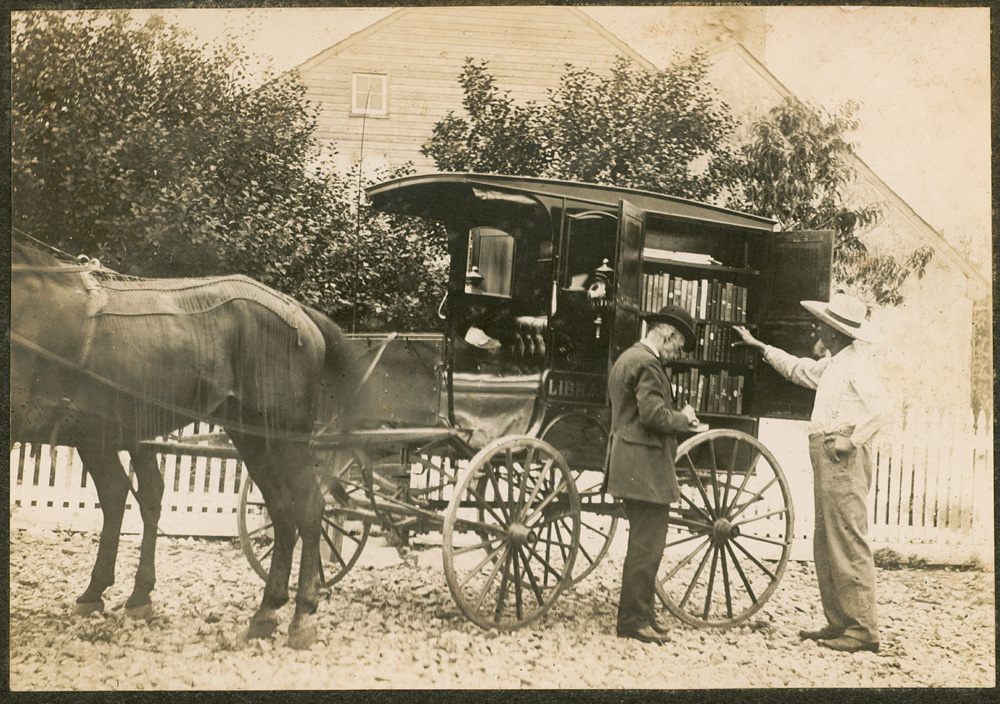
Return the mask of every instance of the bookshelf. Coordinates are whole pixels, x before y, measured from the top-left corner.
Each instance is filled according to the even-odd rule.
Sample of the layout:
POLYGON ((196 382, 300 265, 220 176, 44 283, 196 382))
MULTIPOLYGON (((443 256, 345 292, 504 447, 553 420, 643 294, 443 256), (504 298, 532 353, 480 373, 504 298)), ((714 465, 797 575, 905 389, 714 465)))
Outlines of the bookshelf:
MULTIPOLYGON (((755 328, 756 299, 759 294, 761 272, 747 261, 748 249, 740 248, 725 262, 707 254, 647 248, 643 250, 640 296, 640 308, 643 313, 652 313, 669 304, 679 305, 690 313, 695 321, 695 349, 668 364, 668 373, 676 407, 691 404, 699 415, 710 419, 710 424, 737 425, 749 414, 750 406, 746 397, 752 383, 755 358, 746 347, 733 345, 740 339, 732 326, 739 325, 755 328)), ((643 336, 647 328, 643 321, 640 331, 643 336)))

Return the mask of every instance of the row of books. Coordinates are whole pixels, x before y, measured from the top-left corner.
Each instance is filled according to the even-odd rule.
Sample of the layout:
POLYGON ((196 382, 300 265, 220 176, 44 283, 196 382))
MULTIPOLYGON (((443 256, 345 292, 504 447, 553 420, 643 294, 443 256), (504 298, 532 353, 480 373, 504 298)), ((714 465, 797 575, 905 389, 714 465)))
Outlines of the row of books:
MULTIPOLYGON (((729 324, 701 323, 696 323, 696 336, 695 349, 691 352, 681 352, 679 358, 688 361, 703 361, 742 364, 746 365, 750 363, 750 350, 745 346, 732 344, 740 340, 738 335, 729 324)), ((647 323, 642 321, 640 329, 640 337, 644 337, 647 331, 647 323)))
POLYGON ((696 368, 682 370, 671 370, 670 381, 676 407, 680 408, 687 404, 692 405, 700 413, 742 414, 743 410, 744 375, 731 376, 725 369, 719 372, 706 373, 696 368))
POLYGON ((709 361, 726 363, 749 364, 750 360, 749 348, 744 345, 733 345, 741 339, 730 325, 708 324, 696 324, 696 341, 695 350, 686 357, 698 361, 709 361))
POLYGON ((741 323, 746 322, 747 288, 730 283, 707 279, 686 279, 661 272, 659 273, 643 273, 642 311, 653 312, 668 304, 678 305, 687 310, 695 318, 741 323))

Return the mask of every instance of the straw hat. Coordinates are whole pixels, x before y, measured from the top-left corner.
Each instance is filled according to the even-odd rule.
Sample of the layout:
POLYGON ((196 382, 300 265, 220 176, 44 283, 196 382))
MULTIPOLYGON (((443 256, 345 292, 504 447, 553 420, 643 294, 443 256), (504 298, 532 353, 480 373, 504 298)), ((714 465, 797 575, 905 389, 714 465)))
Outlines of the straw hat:
POLYGON ((801 301, 801 305, 810 313, 833 328, 855 339, 870 342, 880 342, 883 334, 867 321, 868 308, 866 304, 856 298, 846 294, 839 293, 833 295, 829 303, 820 301, 801 301))

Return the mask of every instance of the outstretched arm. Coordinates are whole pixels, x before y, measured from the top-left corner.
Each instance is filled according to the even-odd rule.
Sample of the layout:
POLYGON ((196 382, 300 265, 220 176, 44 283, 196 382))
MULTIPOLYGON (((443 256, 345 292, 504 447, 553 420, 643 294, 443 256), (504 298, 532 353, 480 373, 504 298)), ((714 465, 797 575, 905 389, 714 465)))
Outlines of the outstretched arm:
POLYGON ((782 350, 764 343, 757 339, 743 326, 738 325, 733 327, 741 339, 740 343, 759 349, 762 353, 764 360, 783 376, 793 382, 807 388, 814 389, 818 387, 819 381, 830 361, 829 357, 818 360, 805 357, 796 357, 782 350))

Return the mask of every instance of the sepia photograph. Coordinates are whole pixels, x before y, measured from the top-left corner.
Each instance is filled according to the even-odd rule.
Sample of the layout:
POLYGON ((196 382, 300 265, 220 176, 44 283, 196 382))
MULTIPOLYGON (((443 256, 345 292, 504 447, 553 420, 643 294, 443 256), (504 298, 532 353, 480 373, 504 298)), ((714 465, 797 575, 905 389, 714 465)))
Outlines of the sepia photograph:
POLYGON ((9 685, 10 691, 607 690, 995 688, 996 678, 990 7, 430 4, 243 8, 196 3, 183 9, 18 9, 10 12, 11 241, 10 246, 9 685))

